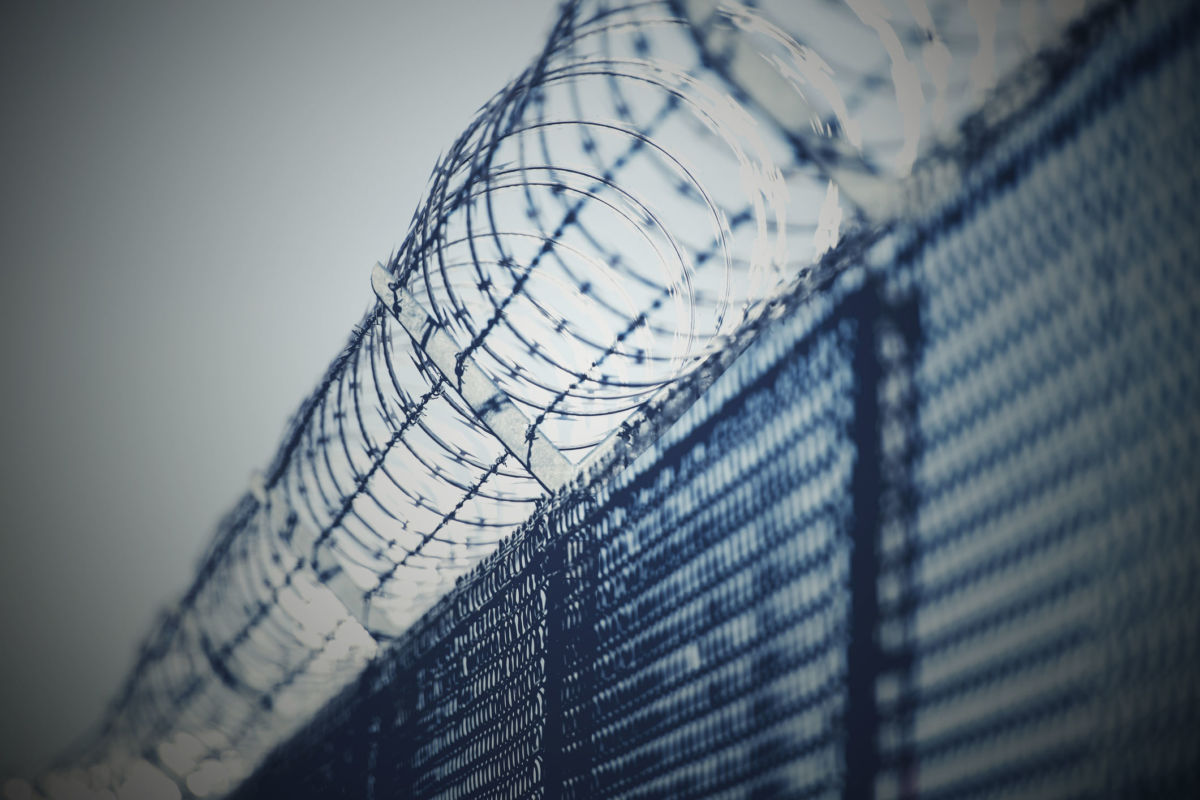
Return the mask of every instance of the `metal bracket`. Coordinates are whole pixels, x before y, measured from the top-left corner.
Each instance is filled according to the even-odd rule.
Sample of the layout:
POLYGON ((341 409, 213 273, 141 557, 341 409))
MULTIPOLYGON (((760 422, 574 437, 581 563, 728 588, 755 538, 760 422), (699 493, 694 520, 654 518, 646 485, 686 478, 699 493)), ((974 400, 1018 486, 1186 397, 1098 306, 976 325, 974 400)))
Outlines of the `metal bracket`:
POLYGON ((413 340, 414 345, 424 353, 481 422, 530 473, 547 490, 553 492, 575 477, 576 469, 541 431, 532 427, 530 421, 505 393, 500 390, 469 354, 464 354, 456 341, 425 309, 405 287, 396 285, 393 278, 381 264, 377 263, 372 272, 372 285, 376 295, 413 340))

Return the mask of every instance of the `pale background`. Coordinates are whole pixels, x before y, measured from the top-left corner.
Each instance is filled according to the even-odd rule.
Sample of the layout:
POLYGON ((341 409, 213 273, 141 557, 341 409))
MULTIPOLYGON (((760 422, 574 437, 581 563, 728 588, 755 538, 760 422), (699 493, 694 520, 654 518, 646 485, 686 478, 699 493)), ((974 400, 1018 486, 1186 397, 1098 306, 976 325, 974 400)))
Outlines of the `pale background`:
POLYGON ((0 776, 28 776, 98 720, 160 609, 183 592, 218 519, 245 489, 251 472, 268 464, 285 423, 371 301, 370 267, 398 246, 435 160, 481 104, 536 55, 554 14, 554 0, 318 3, 120 1, 7 3, 0 12, 0 263, 4 268, 0 302, 0 481, 0 776))

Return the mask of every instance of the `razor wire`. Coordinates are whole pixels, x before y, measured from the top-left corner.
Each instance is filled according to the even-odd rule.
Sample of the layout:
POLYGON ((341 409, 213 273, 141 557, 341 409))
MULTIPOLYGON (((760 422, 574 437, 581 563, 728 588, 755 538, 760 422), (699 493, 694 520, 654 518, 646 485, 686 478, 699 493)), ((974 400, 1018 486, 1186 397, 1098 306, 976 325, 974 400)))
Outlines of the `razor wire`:
POLYGON ((937 154, 999 76, 1022 64, 1085 4, 1012 1, 770 0, 743 3, 681 0, 623 3, 575 0, 563 4, 545 48, 532 65, 485 105, 437 164, 401 246, 374 274, 378 298, 293 419, 272 463, 225 519, 188 592, 157 624, 97 734, 38 782, 37 792, 53 798, 80 792, 121 797, 136 780, 165 780, 186 796, 221 794, 358 673, 383 645, 405 633, 462 576, 555 490, 597 473, 628 422, 713 358, 760 317, 773 297, 810 279, 814 264, 852 230, 887 225, 904 211, 920 181, 954 179, 953 164, 937 154))

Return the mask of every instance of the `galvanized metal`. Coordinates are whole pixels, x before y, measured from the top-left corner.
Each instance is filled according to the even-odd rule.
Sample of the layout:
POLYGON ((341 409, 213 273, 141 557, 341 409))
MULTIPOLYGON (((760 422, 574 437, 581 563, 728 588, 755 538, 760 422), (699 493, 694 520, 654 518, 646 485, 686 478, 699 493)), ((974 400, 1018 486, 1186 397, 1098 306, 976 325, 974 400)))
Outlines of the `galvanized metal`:
POLYGON ((479 366, 469 352, 464 351, 449 333, 430 315, 407 289, 397 283, 382 265, 377 262, 372 273, 372 285, 376 295, 443 376, 452 388, 505 447, 545 488, 553 492, 573 477, 576 468, 495 384, 479 366))

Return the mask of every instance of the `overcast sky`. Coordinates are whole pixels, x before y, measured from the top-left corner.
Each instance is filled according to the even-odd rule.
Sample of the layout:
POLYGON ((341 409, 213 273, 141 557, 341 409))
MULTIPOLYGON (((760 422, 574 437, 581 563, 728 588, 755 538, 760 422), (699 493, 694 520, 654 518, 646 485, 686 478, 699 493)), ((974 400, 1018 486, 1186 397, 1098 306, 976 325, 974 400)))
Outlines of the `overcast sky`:
POLYGON ((4 384, 0 400, 0 775, 29 775, 97 720, 159 610, 183 592, 218 520, 272 455, 285 423, 370 302, 370 267, 398 246, 433 164, 478 107, 535 56, 552 19, 555 0, 392 2, 82 2, 5 3, 0 14, 0 254, 4 270, 0 315, 4 384))

